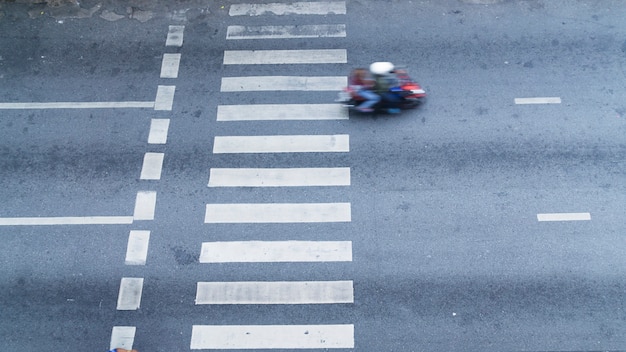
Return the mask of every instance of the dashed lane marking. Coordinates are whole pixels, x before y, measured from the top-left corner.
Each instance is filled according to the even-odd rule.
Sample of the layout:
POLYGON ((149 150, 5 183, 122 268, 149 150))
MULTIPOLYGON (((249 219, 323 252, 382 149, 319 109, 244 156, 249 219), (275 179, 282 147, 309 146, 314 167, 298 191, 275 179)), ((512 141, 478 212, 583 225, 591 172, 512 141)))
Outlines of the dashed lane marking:
POLYGON ((350 168, 345 167, 343 168, 211 168, 208 186, 211 187, 287 187, 310 186, 350 186, 350 168))
POLYGON ((133 345, 136 331, 136 327, 132 326, 114 326, 112 330, 110 345, 110 349, 121 348, 131 350, 133 345))
POLYGON ((349 115, 346 109, 337 104, 253 104, 249 105, 222 105, 218 106, 217 115, 217 121, 249 121, 272 120, 344 120, 349 119, 349 115))
POLYGON ((341 348, 354 348, 354 326, 350 324, 340 325, 334 325, 192 325, 191 349, 318 349, 341 348))
POLYGON ((169 86, 162 85, 158 85, 156 97, 154 104, 154 110, 168 110, 166 111, 172 110, 174 98, 175 90, 175 86, 167 85, 169 86))
POLYGON ((148 140, 148 144, 166 144, 167 140, 168 131, 170 122, 170 119, 152 119, 150 129, 148 140))
POLYGON ((296 2, 288 4, 279 3, 259 4, 232 4, 229 11, 229 16, 249 16, 272 15, 329 15, 333 14, 340 15, 346 14, 346 6, 345 1, 323 1, 319 2, 296 2))
POLYGON ((352 261, 352 241, 231 241, 229 242, 207 242, 203 243, 199 260, 200 263, 227 263, 250 262, 347 262, 352 261))
POLYGON ((162 169, 164 157, 164 153, 153 153, 148 152, 144 156, 143 164, 140 176, 140 180, 160 180, 161 176, 162 169))
POLYGON ((155 211, 156 201, 156 195, 157 195, 155 191, 141 191, 137 193, 134 211, 134 215, 133 216, 134 220, 153 220, 155 211))
POLYGON ((243 282, 198 282, 195 305, 234 304, 341 304, 354 302, 353 285, 352 281, 264 281, 260 282, 247 281, 243 282))
POLYGON ((226 39, 231 40, 260 39, 282 39, 305 38, 341 38, 346 37, 346 28, 345 24, 326 24, 324 25, 304 25, 294 26, 290 25, 282 26, 243 26, 235 25, 227 27, 226 39))
POLYGON ((553 221, 587 221, 592 219, 590 213, 545 213, 543 214, 537 214, 537 218, 539 222, 546 221, 544 222, 553 221))
POLYGON ((221 92, 228 92, 255 91, 336 91, 340 90, 347 85, 347 77, 343 76, 329 76, 317 77, 311 76, 307 77, 303 76, 256 76, 252 77, 249 76, 245 77, 223 77, 221 84, 221 92))
POLYGON ((125 263, 127 265, 145 265, 147 257, 150 234, 150 231, 140 230, 132 230, 129 235, 126 254, 125 263))
POLYGON ((165 53, 163 56, 160 77, 163 78, 177 78, 178 76, 179 67, 180 63, 181 55, 180 53, 165 53))
POLYGON ((169 28, 166 40, 166 46, 182 47, 183 43, 183 35, 184 29, 185 27, 181 25, 170 25, 169 28))
POLYGON ((204 223, 305 223, 328 222, 351 222, 351 208, 350 203, 241 203, 235 203, 233 204, 207 204, 204 223))
POLYGON ((85 216, 81 217, 10 217, 0 218, 0 226, 22 226, 45 225, 107 225, 132 224, 134 220, 132 216, 85 216))
POLYGON ((144 278, 131 278, 125 277, 121 279, 121 280, 117 304, 117 310, 135 310, 139 309, 140 305, 144 278))
POLYGON ((534 98, 515 98, 515 104, 523 105, 526 104, 560 104, 561 102, 561 98, 559 97, 536 97, 534 98))
POLYGON ((279 135, 275 136, 215 136, 214 141, 213 154, 236 153, 283 153, 306 152, 349 152, 349 135, 279 135))
POLYGON ((336 63, 347 63, 347 51, 344 49, 323 49, 319 50, 247 50, 225 51, 223 61, 224 65, 242 65, 265 64, 313 64, 336 63))

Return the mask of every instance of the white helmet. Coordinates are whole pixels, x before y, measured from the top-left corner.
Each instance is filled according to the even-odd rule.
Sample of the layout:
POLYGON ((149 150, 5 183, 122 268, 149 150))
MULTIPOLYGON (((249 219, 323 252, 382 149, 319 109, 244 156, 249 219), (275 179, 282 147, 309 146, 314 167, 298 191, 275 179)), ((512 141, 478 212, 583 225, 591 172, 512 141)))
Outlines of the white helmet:
POLYGON ((388 74, 394 70, 394 65, 390 62, 375 62, 370 65, 370 71, 372 74, 379 75, 383 75, 388 74))

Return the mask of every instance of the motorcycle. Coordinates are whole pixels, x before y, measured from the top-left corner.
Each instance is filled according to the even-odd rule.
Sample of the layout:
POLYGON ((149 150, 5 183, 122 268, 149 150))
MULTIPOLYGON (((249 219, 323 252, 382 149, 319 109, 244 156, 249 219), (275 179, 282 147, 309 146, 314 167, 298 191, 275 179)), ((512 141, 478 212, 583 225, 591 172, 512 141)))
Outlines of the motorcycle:
MULTIPOLYGON (((418 107, 424 102, 426 95, 425 90, 409 76, 406 70, 402 69, 401 70, 395 69, 392 73, 397 84, 390 88, 389 93, 381 95, 381 100, 372 107, 376 111, 390 111, 390 109, 410 109, 418 107)), ((348 86, 341 91, 335 101, 341 104, 348 109, 359 111, 355 108, 367 99, 359 95, 357 91, 348 86)))

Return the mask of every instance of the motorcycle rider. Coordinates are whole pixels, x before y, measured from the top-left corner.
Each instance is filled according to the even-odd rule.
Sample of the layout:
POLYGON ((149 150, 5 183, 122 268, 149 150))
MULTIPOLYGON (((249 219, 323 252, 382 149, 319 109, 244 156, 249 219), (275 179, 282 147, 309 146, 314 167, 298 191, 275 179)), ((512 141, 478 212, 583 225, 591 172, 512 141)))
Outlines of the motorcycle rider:
POLYGON ((370 77, 366 69, 362 68, 356 68, 351 72, 349 79, 349 87, 353 90, 360 96, 367 100, 356 107, 357 110, 363 112, 373 112, 373 106, 381 100, 381 96, 373 91, 372 90, 375 86, 375 82, 370 77))
POLYGON ((401 99, 391 91, 393 87, 397 87, 399 84, 398 77, 395 75, 394 66, 391 62, 375 62, 370 65, 370 71, 374 76, 375 80, 374 91, 381 96, 383 100, 391 106, 387 111, 394 114, 401 112, 397 106, 401 99))

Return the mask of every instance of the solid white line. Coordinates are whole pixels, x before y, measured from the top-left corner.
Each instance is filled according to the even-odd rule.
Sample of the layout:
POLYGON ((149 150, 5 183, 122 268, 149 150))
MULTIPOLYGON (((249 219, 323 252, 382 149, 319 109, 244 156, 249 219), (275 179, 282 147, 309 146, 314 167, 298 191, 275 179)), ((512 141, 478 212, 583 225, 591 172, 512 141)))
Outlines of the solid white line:
POLYGON ((312 64, 335 63, 347 63, 347 53, 346 49, 324 49, 320 50, 248 50, 224 51, 223 65, 238 65, 242 64, 246 65, 257 64, 312 64))
POLYGON ((349 115, 346 109, 337 104, 253 104, 251 105, 219 105, 217 112, 217 121, 248 121, 271 120, 345 120, 349 119, 349 115))
POLYGON ((340 325, 335 325, 212 325, 193 325, 190 349, 311 349, 354 348, 354 326, 350 324, 340 325))
POLYGON ((347 85, 347 77, 343 76, 320 76, 322 77, 306 76, 249 76, 245 77, 223 77, 221 83, 221 92, 228 92, 255 91, 336 91, 340 90, 347 85))
POLYGON ((154 215, 156 203, 156 192, 152 191, 140 191, 137 193, 136 200, 133 216, 134 220, 154 220, 154 215))
POLYGON ((151 119, 151 123, 148 141, 149 144, 166 144, 167 140, 168 131, 170 122, 170 119, 151 119))
POLYGON ((353 286, 353 281, 276 281, 270 282, 266 281, 260 282, 244 281, 246 282, 198 282, 195 303, 197 305, 207 304, 211 305, 218 304, 331 304, 354 303, 353 286))
POLYGON ((341 38, 346 37, 346 26, 343 24, 337 24, 333 25, 304 25, 294 26, 290 25, 284 26, 228 26, 227 30, 226 39, 231 40, 258 39, 281 39, 304 38, 341 38))
POLYGON ((141 298, 143 286, 143 278, 128 278, 126 277, 121 279, 120 287, 119 292, 117 304, 117 310, 135 310, 139 309, 140 305, 141 298))
POLYGON ((325 222, 351 222, 351 208, 350 203, 240 203, 236 203, 234 204, 206 204, 205 223, 302 223, 325 222))
POLYGON ((132 230, 129 235, 126 254, 125 261, 125 265, 145 265, 147 257, 150 234, 150 231, 140 230, 132 230))
POLYGON ((515 98, 515 104, 560 104, 561 102, 561 98, 559 97, 537 97, 535 98, 515 98))
POLYGON ((112 330, 110 345, 110 349, 121 348, 131 350, 133 345, 136 331, 136 327, 132 326, 114 326, 112 330))
POLYGON ((329 15, 333 14, 340 15, 346 14, 346 6, 345 1, 325 1, 321 2, 298 2, 287 4, 280 3, 258 4, 232 4, 229 11, 229 16, 249 16, 272 15, 329 15))
POLYGON ((226 153, 283 153, 306 152, 349 152, 349 135, 279 135, 277 136, 216 136, 214 139, 213 153, 217 154, 226 153))
POLYGON ((591 216, 590 213, 546 213, 544 214, 537 214, 538 221, 584 221, 591 220, 591 216))
POLYGON ((208 186, 211 187, 286 187, 291 186, 295 187, 300 186, 350 186, 350 168, 211 168, 208 186))
POLYGON ((175 86, 170 86, 158 85, 157 93, 154 105, 154 110, 168 110, 166 111, 172 110, 173 103, 175 91, 175 86))
POLYGON ((166 46, 170 46, 181 47, 183 43, 183 38, 184 26, 172 25, 170 25, 169 28, 166 41, 166 46))
POLYGON ((177 78, 178 76, 179 66, 181 57, 181 53, 175 53, 173 54, 169 53, 165 53, 163 56, 160 77, 163 78, 177 78))
POLYGON ((42 225, 104 225, 127 224, 133 224, 133 216, 85 216, 83 217, 28 217, 0 218, 0 226, 19 226, 42 225))
POLYGON ((161 176, 162 169, 164 157, 164 153, 146 153, 144 156, 143 164, 141 172, 140 179, 145 180, 160 180, 161 176))
POLYGON ((200 263, 224 263, 247 262, 347 262, 352 261, 352 241, 232 241, 230 242, 207 242, 203 243, 199 260, 200 263))
POLYGON ((154 108, 155 102, 131 101, 126 102, 57 102, 39 103, 35 102, 27 103, 0 103, 0 109, 89 109, 122 108, 154 108))

